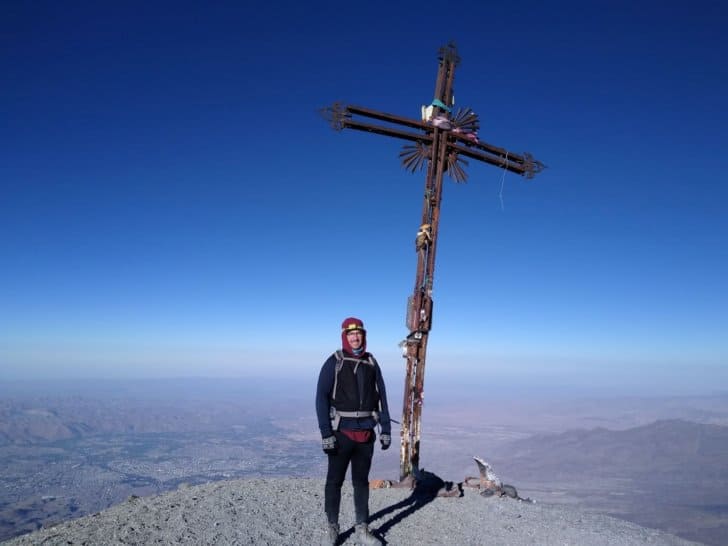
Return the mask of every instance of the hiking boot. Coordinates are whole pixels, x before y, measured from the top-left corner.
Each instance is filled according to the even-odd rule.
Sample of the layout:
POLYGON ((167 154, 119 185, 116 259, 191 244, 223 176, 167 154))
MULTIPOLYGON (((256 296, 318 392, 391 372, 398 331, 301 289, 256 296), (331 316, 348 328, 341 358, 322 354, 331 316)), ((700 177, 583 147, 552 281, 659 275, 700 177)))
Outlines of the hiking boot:
POLYGON ((355 524, 355 532, 354 537, 355 543, 364 546, 380 546, 383 544, 381 540, 371 533, 366 523, 355 524))
POLYGON ((328 523, 327 528, 326 535, 322 542, 322 546, 333 546, 337 544, 340 529, 338 523, 328 523))

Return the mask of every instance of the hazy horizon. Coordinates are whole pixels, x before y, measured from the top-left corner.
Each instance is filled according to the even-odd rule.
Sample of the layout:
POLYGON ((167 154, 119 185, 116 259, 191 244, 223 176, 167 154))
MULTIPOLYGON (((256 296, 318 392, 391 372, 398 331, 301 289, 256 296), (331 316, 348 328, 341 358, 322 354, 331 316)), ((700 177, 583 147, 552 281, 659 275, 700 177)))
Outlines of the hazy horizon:
MULTIPOLYGON (((675 398, 728 396, 728 382, 712 384, 684 384, 666 387, 654 378, 644 377, 640 381, 628 384, 623 381, 619 384, 612 377, 612 382, 595 384, 586 378, 549 374, 524 376, 493 372, 455 375, 443 370, 428 370, 425 377, 426 398, 425 408, 433 403, 446 404, 448 397, 456 396, 459 400, 485 398, 498 401, 539 400, 559 399, 570 400, 641 398, 675 398)), ((133 392, 138 388, 144 391, 155 386, 150 392, 163 397, 179 388, 191 391, 214 387, 224 390, 245 389, 254 386, 265 391, 287 391, 293 397, 313 400, 319 367, 309 373, 300 372, 296 374, 280 373, 266 375, 261 372, 225 376, 193 375, 172 377, 97 376, 81 377, 65 376, 38 378, 7 378, 0 382, 0 398, 17 394, 58 394, 80 392, 87 394, 106 394, 122 386, 121 392, 133 392)), ((390 406, 399 411, 401 405, 404 375, 403 370, 384 370, 390 406)))

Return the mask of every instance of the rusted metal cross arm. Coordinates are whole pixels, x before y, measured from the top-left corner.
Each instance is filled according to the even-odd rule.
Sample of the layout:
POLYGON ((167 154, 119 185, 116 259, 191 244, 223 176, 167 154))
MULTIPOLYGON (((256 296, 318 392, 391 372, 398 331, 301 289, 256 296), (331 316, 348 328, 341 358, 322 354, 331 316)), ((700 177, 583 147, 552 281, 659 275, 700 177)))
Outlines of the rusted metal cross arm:
POLYGON ((475 148, 497 156, 504 157, 508 156, 509 160, 516 163, 524 163, 524 158, 523 156, 481 141, 473 142, 466 137, 464 135, 452 132, 449 136, 454 139, 464 144, 469 148, 475 148))
POLYGON ((432 135, 428 134, 414 133, 390 127, 375 125, 371 125, 350 119, 346 119, 341 121, 342 128, 349 128, 362 131, 385 135, 415 142, 432 143, 432 135))
POLYGON ((416 120, 395 115, 366 108, 353 105, 346 105, 345 111, 354 115, 359 115, 370 118, 406 126, 408 127, 420 129, 424 131, 432 131, 433 127, 427 123, 416 120))
POLYGON ((533 167, 529 168, 528 163, 523 160, 520 162, 513 161, 514 155, 497 156, 493 157, 484 153, 474 150, 471 148, 457 144, 451 144, 448 146, 463 155, 504 169, 527 178, 531 178, 534 176, 533 167))
MULTIPOLYGON (((503 151, 502 156, 500 153, 494 157, 485 153, 466 146, 450 143, 449 147, 468 157, 496 166, 503 168, 513 173, 531 178, 535 173, 531 174, 526 158, 503 151)), ((390 127, 368 124, 347 118, 341 121, 341 127, 390 136, 414 142, 420 142, 431 145, 433 139, 432 133, 418 134, 390 127)))
MULTIPOLYGON (((416 142, 431 143, 433 126, 424 122, 354 105, 347 105, 342 110, 342 126, 375 133, 397 137, 416 142), (357 115, 421 130, 428 134, 421 135, 375 125, 366 124, 352 119, 352 115, 357 115)), ((528 153, 520 154, 514 153, 502 148, 480 141, 474 142, 461 133, 449 132, 449 139, 464 143, 465 147, 451 142, 450 146, 466 156, 478 160, 500 167, 530 179, 544 168, 543 164, 534 159, 528 153), (473 147, 498 157, 496 158, 473 151, 473 147)))

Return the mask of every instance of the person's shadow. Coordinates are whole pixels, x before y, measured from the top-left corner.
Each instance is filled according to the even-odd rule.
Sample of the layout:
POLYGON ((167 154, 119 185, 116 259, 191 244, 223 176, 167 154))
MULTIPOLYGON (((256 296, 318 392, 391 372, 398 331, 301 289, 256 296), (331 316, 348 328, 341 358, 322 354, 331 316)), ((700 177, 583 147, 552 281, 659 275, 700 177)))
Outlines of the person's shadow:
MULTIPOLYGON (((368 519, 366 523, 370 523, 399 510, 400 512, 377 528, 370 528, 371 532, 379 538, 383 544, 389 544, 384 537, 390 529, 421 508, 431 502, 438 496, 448 496, 459 497, 463 496, 462 483, 446 482, 434 473, 414 468, 413 473, 415 480, 415 486, 409 497, 397 503, 391 505, 373 514, 368 519)), ((340 534, 336 544, 343 544, 354 532, 354 528, 352 527, 340 534)))

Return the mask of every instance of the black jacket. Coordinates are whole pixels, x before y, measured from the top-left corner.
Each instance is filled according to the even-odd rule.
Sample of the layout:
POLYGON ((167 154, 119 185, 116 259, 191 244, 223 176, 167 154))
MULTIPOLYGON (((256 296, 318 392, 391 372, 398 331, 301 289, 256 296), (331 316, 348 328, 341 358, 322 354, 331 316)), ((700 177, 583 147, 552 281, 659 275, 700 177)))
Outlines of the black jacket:
MULTIPOLYGON (((357 361, 345 360, 337 378, 335 377, 337 357, 335 352, 324 362, 319 375, 316 396, 316 410, 319 428, 323 438, 333 434, 330 419, 330 409, 332 405, 340 411, 378 411, 382 434, 391 434, 391 425, 384 381, 379 366, 372 357, 373 364, 369 362, 370 353, 365 353, 357 361), (336 381, 336 393, 332 392, 336 381)), ((372 429, 377 425, 373 417, 341 418, 339 429, 363 430, 372 429)))

